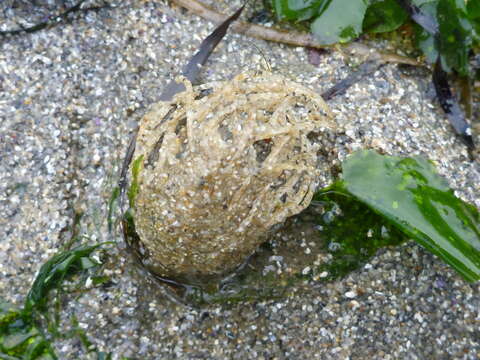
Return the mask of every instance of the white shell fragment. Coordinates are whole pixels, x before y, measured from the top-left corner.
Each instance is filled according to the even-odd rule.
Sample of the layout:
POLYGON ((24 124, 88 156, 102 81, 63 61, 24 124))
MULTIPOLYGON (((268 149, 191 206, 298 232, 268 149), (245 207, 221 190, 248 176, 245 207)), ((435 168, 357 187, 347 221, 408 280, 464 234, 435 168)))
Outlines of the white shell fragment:
POLYGON ((189 278, 225 274, 244 262, 266 238, 266 234, 273 226, 298 213, 308 206, 319 181, 319 153, 331 152, 332 132, 336 128, 326 104, 318 94, 281 76, 268 73, 256 74, 248 73, 239 75, 227 82, 207 84, 194 88, 185 80, 186 91, 176 95, 173 101, 157 103, 141 121, 134 160, 143 155, 143 162, 138 179, 139 191, 135 201, 135 220, 136 230, 146 251, 144 262, 162 276, 189 278))

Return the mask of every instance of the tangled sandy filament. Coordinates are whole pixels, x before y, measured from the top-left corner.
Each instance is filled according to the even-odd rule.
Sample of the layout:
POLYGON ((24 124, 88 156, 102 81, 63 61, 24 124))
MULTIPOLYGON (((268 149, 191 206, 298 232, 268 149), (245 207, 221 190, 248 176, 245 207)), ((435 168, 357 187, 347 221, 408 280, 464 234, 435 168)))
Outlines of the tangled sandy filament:
POLYGON ((138 178, 139 190, 135 204, 135 222, 137 231, 146 250, 145 263, 159 275, 187 279, 224 274, 245 261, 265 239, 267 233, 272 227, 304 209, 310 202, 318 183, 318 151, 324 144, 321 140, 324 133, 336 128, 323 98, 312 91, 283 77, 269 73, 255 74, 239 74, 231 81, 207 84, 193 88, 189 81, 183 80, 187 90, 175 96, 174 101, 157 103, 141 122, 134 159, 143 155, 143 166, 138 178))

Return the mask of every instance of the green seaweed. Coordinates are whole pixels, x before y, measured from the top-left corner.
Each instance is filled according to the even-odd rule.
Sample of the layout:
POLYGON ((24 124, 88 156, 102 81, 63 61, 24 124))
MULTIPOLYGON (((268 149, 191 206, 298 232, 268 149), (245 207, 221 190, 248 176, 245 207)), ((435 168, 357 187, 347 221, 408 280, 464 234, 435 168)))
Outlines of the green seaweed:
POLYGON ((316 268, 314 275, 327 274, 321 277, 328 281, 340 278, 359 268, 364 264, 382 248, 389 246, 396 246, 402 244, 406 239, 404 234, 382 217, 373 211, 369 207, 350 196, 329 190, 324 190, 315 194, 313 201, 323 206, 326 210, 321 214, 315 216, 315 221, 321 230, 319 234, 324 240, 324 251, 332 255, 332 259, 316 268))
POLYGON ((135 199, 137 195, 139 190, 138 177, 140 172, 143 165, 143 161, 144 155, 142 155, 133 161, 132 166, 132 182, 130 187, 128 190, 128 194, 129 204, 130 208, 134 208, 135 199))
POLYGON ((31 312, 16 307, 0 298, 0 359, 16 360, 37 359, 49 359, 53 360, 57 358, 49 342, 35 323, 34 317, 31 312))
MULTIPOLYGON (((291 292, 295 286, 301 288, 305 280, 316 283, 335 280, 341 278, 358 269, 362 266, 382 248, 402 244, 406 239, 403 233, 393 226, 381 216, 377 214, 365 205, 351 197, 329 191, 317 193, 310 206, 302 213, 293 218, 292 221, 314 224, 316 228, 315 237, 308 240, 321 244, 321 252, 330 255, 330 260, 317 266, 312 263, 303 263, 304 267, 308 266, 312 269, 306 273, 299 271, 292 274, 284 273, 278 274, 270 272, 265 275, 261 273, 273 251, 269 246, 263 246, 244 268, 227 281, 214 288, 207 290, 191 286, 187 290, 185 297, 189 302, 204 303, 233 303, 245 301, 278 299, 285 296, 291 292)), ((291 256, 298 257, 298 253, 291 256)))
POLYGON ((339 42, 341 43, 350 41, 358 37, 362 31, 362 24, 367 8, 368 2, 364 0, 333 0, 323 7, 323 8, 311 25, 311 31, 320 43, 327 45, 339 42))
POLYGON ((95 250, 106 243, 103 243, 90 246, 82 245, 55 255, 45 263, 41 267, 37 276, 25 300, 25 309, 28 311, 35 310, 46 311, 48 299, 48 294, 52 289, 59 288, 60 284, 67 278, 81 271, 97 265, 96 261, 89 257, 94 250, 95 250))
MULTIPOLYGON (((58 314, 60 303, 57 298, 54 307, 57 311, 52 318, 49 294, 54 290, 61 291, 63 284, 66 280, 87 270, 100 265, 91 256, 94 251, 108 243, 102 243, 90 246, 81 245, 71 249, 62 251, 55 255, 42 265, 25 300, 23 307, 18 308, 0 298, 0 359, 19 360, 53 360, 57 358, 51 344, 52 339, 58 336, 62 336, 57 329, 58 321, 58 314), (46 324, 42 323, 42 318, 46 320, 46 324)), ((74 336, 78 336, 83 343, 87 344, 86 335, 74 330, 74 336)), ((99 279, 98 284, 104 283, 104 279, 99 279)))
POLYGON ((406 11, 400 6, 396 0, 382 0, 380 1, 372 1, 367 9, 363 23, 363 31, 374 33, 380 33, 393 31, 400 27, 408 18, 406 11))
POLYGON ((473 77, 469 62, 473 52, 477 52, 480 41, 480 2, 476 0, 412 0, 406 1, 388 0, 270 0, 269 3, 278 20, 286 20, 310 26, 311 32, 322 45, 351 41, 365 33, 381 33, 394 31, 406 24, 412 24, 410 17, 400 3, 417 6, 424 14, 431 17, 431 22, 438 32, 433 35, 414 23, 415 33, 415 44, 424 54, 429 62, 433 64, 440 55, 443 70, 449 72, 453 71, 463 76, 473 77))
POLYGON ((272 5, 279 20, 285 19, 290 20, 298 21, 302 21, 310 19, 315 16, 327 5, 328 1, 318 0, 272 0, 272 5))
POLYGON ((460 75, 465 76, 471 75, 469 65, 469 56, 474 40, 474 33, 473 23, 469 21, 467 11, 466 5, 464 0, 439 0, 437 7, 437 17, 439 25, 439 29, 441 36, 438 36, 436 44, 438 50, 441 55, 442 65, 443 69, 449 72, 453 70, 457 71, 460 75))
POLYGON ((468 281, 472 282, 480 280, 480 215, 476 208, 456 197, 444 179, 438 175, 432 163, 420 157, 406 158, 391 156, 382 156, 374 151, 364 150, 353 154, 342 164, 342 181, 337 182, 329 189, 350 196, 363 203, 411 238, 446 262, 468 281))
MULTIPOLYGON (((112 360, 112 353, 100 352, 98 352, 97 355, 97 360, 112 360)), ((122 360, 126 359, 127 358, 122 358, 122 360)))

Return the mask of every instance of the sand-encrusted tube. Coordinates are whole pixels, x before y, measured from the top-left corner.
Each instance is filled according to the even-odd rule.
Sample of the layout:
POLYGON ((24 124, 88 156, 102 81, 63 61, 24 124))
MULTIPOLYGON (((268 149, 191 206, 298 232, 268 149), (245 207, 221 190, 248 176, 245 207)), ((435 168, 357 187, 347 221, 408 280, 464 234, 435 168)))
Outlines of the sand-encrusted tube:
POLYGON ((270 228, 307 207, 319 182, 318 152, 322 146, 322 153, 329 152, 321 136, 335 129, 335 124, 323 99, 312 91, 283 77, 269 73, 257 74, 239 74, 231 81, 207 84, 194 88, 184 80, 187 90, 175 96, 174 101, 158 103, 141 121, 134 160, 144 156, 138 178, 139 191, 135 200, 134 217, 137 232, 146 251, 144 263, 159 275, 181 279, 224 274, 244 262, 265 239, 270 228))

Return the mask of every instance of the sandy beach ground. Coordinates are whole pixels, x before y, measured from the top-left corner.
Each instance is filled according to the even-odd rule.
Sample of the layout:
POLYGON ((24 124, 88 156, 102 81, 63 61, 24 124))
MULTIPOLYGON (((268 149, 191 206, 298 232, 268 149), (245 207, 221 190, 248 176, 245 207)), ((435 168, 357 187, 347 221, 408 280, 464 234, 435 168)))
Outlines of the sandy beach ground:
MULTIPOLYGON (((107 206, 132 129, 151 105, 157 101, 162 89, 215 26, 191 13, 168 5, 166 1, 127 0, 114 2, 111 7, 79 14, 46 30, 0 39, 0 233, 0 294, 10 302, 21 304, 39 267, 71 237, 76 214, 84 213, 75 229, 92 241, 120 241, 111 251, 105 271, 111 278, 110 286, 94 289, 77 299, 72 295, 63 308, 64 327, 69 328, 68 320, 73 313, 93 343, 101 350, 113 352, 115 360, 125 356, 140 359, 475 359, 480 357, 480 284, 468 284, 438 259, 411 241, 398 248, 381 250, 368 264, 344 278, 279 300, 261 301, 192 309, 170 302, 156 286, 143 279, 124 256, 120 235, 107 232, 107 206)), ((423 155, 433 160, 458 195, 480 207, 480 164, 468 159, 466 148, 454 134, 435 98, 429 69, 388 64, 328 103, 339 124, 345 128, 343 145, 338 150, 340 159, 357 149, 372 148, 394 155, 423 155)), ((229 33, 210 59, 202 76, 202 81, 227 80, 239 72, 264 66, 267 61, 272 70, 321 92, 351 73, 360 59, 347 58, 335 50, 312 54, 310 50, 280 45, 229 33)), ((33 4, 9 11, 9 0, 0 3, 0 30, 15 28, 17 21, 37 22, 39 17, 33 4)), ((94 355, 85 353, 78 339, 55 341, 55 347, 61 359, 94 359, 94 355)), ((216 1, 215 6, 226 14, 237 8, 240 1, 216 1)))

